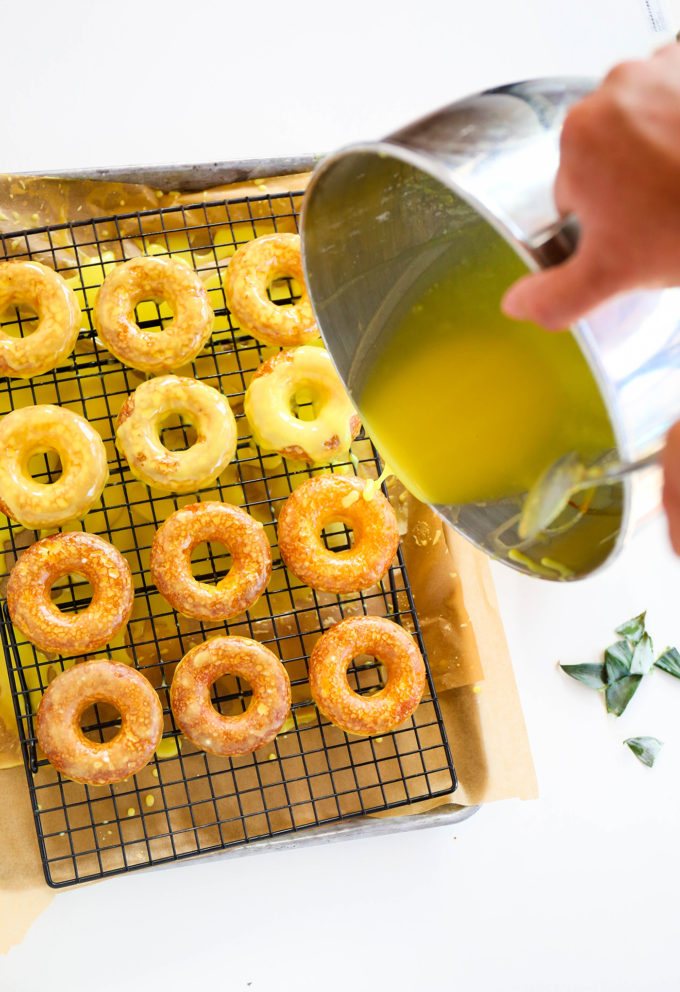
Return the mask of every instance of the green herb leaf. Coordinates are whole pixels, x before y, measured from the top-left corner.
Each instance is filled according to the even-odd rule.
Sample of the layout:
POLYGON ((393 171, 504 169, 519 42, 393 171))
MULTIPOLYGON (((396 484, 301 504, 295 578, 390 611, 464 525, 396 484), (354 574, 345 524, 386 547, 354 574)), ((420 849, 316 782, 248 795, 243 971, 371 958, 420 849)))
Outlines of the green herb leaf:
POLYGON ((645 632, 645 623, 646 611, 639 615, 625 622, 615 629, 615 632, 626 638, 633 645, 637 643, 642 637, 645 632))
POLYGON ((648 634, 645 632, 635 646, 632 661, 630 667, 630 674, 646 675, 655 664, 652 641, 648 634))
POLYGON ((566 674, 589 687, 600 690, 607 687, 607 683, 605 665, 601 663, 593 664, 561 665, 559 666, 566 674))
POLYGON ((633 657, 633 649, 627 640, 620 640, 605 650, 605 665, 608 684, 614 682, 630 673, 631 664, 633 657))
POLYGON ((632 697, 636 691, 642 679, 642 675, 636 674, 630 674, 612 683, 607 686, 605 695, 607 712, 620 716, 625 710, 632 697))
POLYGON ((665 650, 654 663, 657 667, 680 679, 680 653, 676 648, 672 647, 665 650))
POLYGON ((626 739, 623 743, 627 745, 639 760, 648 767, 652 767, 664 743, 655 737, 639 737, 634 738, 626 739))

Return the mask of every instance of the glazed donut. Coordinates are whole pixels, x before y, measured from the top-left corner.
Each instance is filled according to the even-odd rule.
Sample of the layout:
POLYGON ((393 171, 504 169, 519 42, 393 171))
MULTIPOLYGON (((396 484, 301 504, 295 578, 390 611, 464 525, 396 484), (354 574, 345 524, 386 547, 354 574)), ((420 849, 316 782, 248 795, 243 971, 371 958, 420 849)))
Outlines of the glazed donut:
POLYGON ((172 607, 185 616, 206 621, 229 619, 249 608, 263 592, 270 578, 272 563, 271 550, 263 525, 239 508, 221 502, 202 502, 183 507, 168 517, 155 534, 151 548, 150 565, 152 578, 158 589, 172 607), (192 576, 191 552, 197 544, 211 541, 220 542, 226 546, 232 557, 232 566, 227 575, 216 584, 200 582, 192 576))
POLYGON ((368 736, 388 733, 410 716, 419 704, 425 687, 425 664, 414 639, 400 626, 382 617, 360 616, 343 620, 326 631, 315 645, 309 661, 309 680, 312 696, 319 710, 335 725, 346 732, 368 736), (347 670, 353 658, 363 654, 371 655, 386 667, 387 684, 376 693, 365 695, 355 692, 348 683, 347 670))
POLYGON ((367 588, 380 580, 386 572, 397 551, 399 540, 397 518, 392 508, 381 492, 375 493, 370 500, 364 498, 366 482, 352 476, 324 475, 305 480, 288 498, 281 509, 278 520, 278 545, 284 563, 302 582, 317 590, 336 593, 348 593, 367 588), (321 532, 330 522, 341 522, 354 530, 354 540, 351 548, 336 553, 324 545, 321 532))
POLYGON ((167 375, 144 381, 126 400, 116 420, 116 446, 126 459, 134 476, 147 485, 167 491, 180 493, 193 492, 213 482, 234 457, 237 440, 236 422, 227 398, 219 391, 194 379, 167 375), (160 433, 165 422, 172 413, 180 414, 194 426, 197 436, 195 444, 185 451, 171 451, 162 444, 160 433))
POLYGON ((163 728, 163 711, 159 698, 149 681, 132 667, 106 659, 99 659, 79 664, 59 674, 48 686, 38 707, 36 725, 38 742, 52 766, 73 781, 90 785, 105 785, 121 781, 136 773, 149 762, 160 742, 163 728), (112 705, 121 714, 121 726, 117 735, 109 741, 100 744, 87 738, 81 728, 80 721, 87 706, 103 702, 112 705))
POLYGON ((242 330, 265 344, 283 347, 291 347, 307 344, 319 336, 304 281, 300 250, 300 239, 297 234, 283 233, 259 237, 241 246, 232 257, 224 278, 224 290, 228 307, 242 330), (278 306, 267 297, 267 288, 274 280, 283 276, 294 277, 303 289, 301 297, 293 306, 278 306))
POLYGON ((245 393, 244 410, 256 442, 262 449, 274 451, 285 456, 315 463, 327 461, 332 457, 347 452, 354 437, 359 433, 361 422, 348 397, 327 353, 316 346, 304 346, 292 351, 282 351, 268 359, 258 368, 245 393), (302 388, 309 389, 313 398, 314 420, 303 420, 293 416, 292 405, 295 395, 302 388))
POLYGON ((84 418, 62 407, 46 404, 14 410, 0 420, 0 510, 28 529, 44 529, 60 526, 70 520, 82 518, 97 502, 109 476, 106 451, 101 437, 84 418), (57 481, 45 485, 30 476, 29 463, 33 454, 54 449, 61 459, 62 475, 57 481))
POLYGON ((177 665, 171 687, 170 698, 173 715, 182 732, 199 748, 213 754, 231 756, 248 753, 273 740, 285 721, 291 706, 291 692, 289 678, 281 661, 265 646, 249 638, 220 635, 192 648, 177 665), (210 688, 217 679, 227 673, 248 681, 252 690, 252 700, 244 713, 237 716, 223 716, 215 709, 210 698, 210 688))
POLYGON ((80 330, 81 312, 75 294, 62 277, 53 270, 35 261, 5 261, 0 264, 0 314, 10 305, 29 305, 38 314, 38 323, 34 333, 22 338, 11 337, 0 329, 0 376, 27 378, 39 375, 56 367, 73 351, 80 330))
POLYGON ((119 263, 106 277, 97 296, 95 311, 97 334, 108 350, 122 363, 138 370, 155 373, 167 372, 193 360, 211 336, 214 318, 207 291, 195 271, 188 266, 173 259, 154 256, 141 256, 119 263), (170 324, 160 331, 145 331, 134 321, 134 309, 141 301, 150 300, 166 300, 175 315, 170 324))
POLYGON ((24 552, 12 569, 7 586, 7 600, 11 620, 26 637, 41 650, 70 656, 91 652, 107 644, 127 623, 132 611, 134 595, 131 574, 127 562, 115 547, 93 533, 69 532, 52 535, 37 542, 24 552), (83 610, 74 613, 62 613, 49 596, 51 588, 58 579, 69 574, 79 574, 89 581, 93 590, 92 602, 83 610))

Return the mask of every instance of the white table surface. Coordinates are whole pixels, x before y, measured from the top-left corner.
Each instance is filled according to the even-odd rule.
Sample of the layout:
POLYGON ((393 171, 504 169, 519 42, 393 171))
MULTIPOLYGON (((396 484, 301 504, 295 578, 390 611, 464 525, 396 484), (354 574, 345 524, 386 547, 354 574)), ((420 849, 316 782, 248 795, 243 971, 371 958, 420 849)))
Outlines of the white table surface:
MULTIPOLYGON (((493 566, 538 774, 541 799, 495 803, 462 825, 252 857, 188 863, 161 871, 146 871, 59 894, 22 943, 0 961, 0 988, 8 992, 209 988, 262 992, 466 988, 482 990, 671 990, 680 986, 677 883, 680 824, 680 683, 658 672, 642 688, 622 718, 608 717, 598 696, 560 674, 555 662, 595 661, 617 623, 646 608, 656 644, 680 643, 680 563, 670 552, 661 518, 603 575, 570 587, 547 585, 493 566), (652 771, 639 764, 621 741, 637 734, 658 736, 667 743, 652 771)), ((0 3, 3 97, 0 103, 0 171, 249 158, 327 150, 357 138, 377 136, 454 97, 494 84, 542 74, 598 74, 619 59, 646 53, 661 40, 651 33, 641 0, 489 0, 405 3, 280 3, 74 2, 0 3)), ((680 3, 666 3, 672 27, 680 26, 680 3)))

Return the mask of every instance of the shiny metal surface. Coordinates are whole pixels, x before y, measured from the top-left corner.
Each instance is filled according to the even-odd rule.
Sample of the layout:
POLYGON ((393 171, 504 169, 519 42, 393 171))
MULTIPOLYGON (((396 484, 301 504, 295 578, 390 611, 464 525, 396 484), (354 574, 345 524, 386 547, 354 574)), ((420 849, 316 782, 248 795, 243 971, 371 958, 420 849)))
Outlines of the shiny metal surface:
MULTIPOLYGON (((374 356, 380 329, 404 295, 455 244, 459 246, 480 216, 510 245, 531 270, 563 262, 573 250, 579 233, 575 221, 558 217, 552 193, 558 162, 561 125, 570 106, 593 87, 589 80, 558 78, 531 81, 493 89, 453 104, 377 142, 351 146, 322 161, 309 186, 302 212, 303 258, 308 289, 326 347, 356 405, 364 371, 374 356)), ((602 307, 572 328, 599 386, 611 418, 621 461, 632 462, 644 457, 680 414, 680 289, 627 294, 602 307)), ((520 571, 533 574, 523 562, 509 561, 497 538, 517 512, 517 500, 435 507, 439 514, 481 548, 520 571)), ((623 482, 623 515, 618 537, 606 560, 612 560, 637 523, 660 506, 660 471, 654 465, 623 482)))
MULTIPOLYGON (((268 178, 311 171, 321 158, 317 153, 299 156, 201 163, 120 167, 104 167, 50 171, 50 178, 132 183, 146 185, 165 191, 177 190, 183 192, 205 190, 216 186, 262 178, 268 178)), ((29 177, 42 177, 44 172, 31 172, 21 174, 29 177)))
MULTIPOLYGON (((464 806, 448 803, 421 813, 383 817, 358 816, 343 822, 326 826, 311 827, 291 835, 259 839, 243 845, 208 855, 198 855, 202 862, 214 861, 282 850, 302 849, 317 845, 360 838, 370 838, 461 823, 481 810, 481 805, 464 806)), ((179 865, 190 863, 193 859, 187 861, 171 862, 154 866, 152 870, 160 871, 175 868, 179 865)))

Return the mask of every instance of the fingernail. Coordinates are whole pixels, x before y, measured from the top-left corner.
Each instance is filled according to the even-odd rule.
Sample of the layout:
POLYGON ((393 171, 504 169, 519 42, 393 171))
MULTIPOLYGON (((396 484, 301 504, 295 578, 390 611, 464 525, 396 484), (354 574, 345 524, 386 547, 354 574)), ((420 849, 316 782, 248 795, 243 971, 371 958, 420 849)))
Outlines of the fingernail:
POLYGON ((514 289, 510 289, 504 296, 501 301, 501 309, 504 314, 512 319, 521 320, 527 319, 527 313, 523 302, 521 293, 515 293, 514 289))

